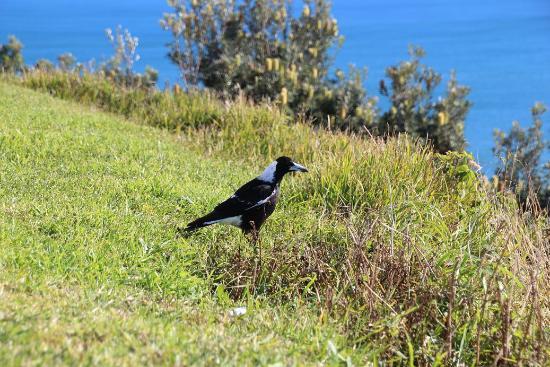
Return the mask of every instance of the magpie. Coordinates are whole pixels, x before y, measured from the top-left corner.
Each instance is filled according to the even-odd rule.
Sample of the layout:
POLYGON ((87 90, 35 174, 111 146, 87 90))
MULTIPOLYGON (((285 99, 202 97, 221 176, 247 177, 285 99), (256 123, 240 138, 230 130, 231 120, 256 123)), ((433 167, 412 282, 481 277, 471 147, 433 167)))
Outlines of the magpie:
POLYGON ((304 166, 294 162, 286 156, 283 156, 274 161, 264 170, 262 174, 248 182, 236 191, 230 198, 219 204, 209 213, 189 223, 183 231, 190 232, 217 223, 232 225, 241 229, 245 235, 251 234, 255 237, 264 222, 273 212, 279 197, 280 183, 285 174, 292 172, 309 172, 304 166))

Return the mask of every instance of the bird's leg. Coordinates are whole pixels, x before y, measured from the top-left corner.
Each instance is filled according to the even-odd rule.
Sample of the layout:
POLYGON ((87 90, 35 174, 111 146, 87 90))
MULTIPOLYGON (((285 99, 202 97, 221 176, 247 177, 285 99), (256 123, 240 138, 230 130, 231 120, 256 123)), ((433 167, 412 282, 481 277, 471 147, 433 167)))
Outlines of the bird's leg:
POLYGON ((258 271, 258 267, 261 268, 261 247, 259 250, 259 265, 258 262, 258 246, 259 234, 257 229, 256 228, 254 221, 250 221, 250 224, 252 228, 251 235, 251 241, 254 247, 255 260, 254 261, 255 264, 254 268, 253 281, 254 287, 255 289, 257 275, 258 271))
POLYGON ((259 264, 261 268, 262 260, 262 253, 261 240, 259 232, 259 230, 255 228, 255 223, 251 222, 253 229, 253 238, 255 249, 257 248, 257 250, 259 254, 259 264))
POLYGON ((240 264, 241 262, 241 245, 240 240, 238 244, 237 259, 237 263, 240 264))
POLYGON ((258 237, 258 232, 256 228, 255 223, 252 221, 249 222, 252 228, 251 235, 251 241, 254 247, 254 252, 256 256, 257 254, 257 244, 259 236, 258 237))
POLYGON ((257 233, 256 236, 256 242, 258 247, 259 257, 259 266, 261 269, 262 265, 262 252, 261 239, 259 235, 259 233, 257 233))

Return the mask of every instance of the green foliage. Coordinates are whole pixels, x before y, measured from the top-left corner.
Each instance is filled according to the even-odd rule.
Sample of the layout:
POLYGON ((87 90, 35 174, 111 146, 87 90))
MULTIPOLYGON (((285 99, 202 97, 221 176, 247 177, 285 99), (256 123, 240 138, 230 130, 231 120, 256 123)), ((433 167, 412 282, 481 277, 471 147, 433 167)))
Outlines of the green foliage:
POLYGON ((340 70, 335 78, 329 78, 329 70, 332 59, 328 51, 338 46, 340 40, 337 23, 330 15, 330 3, 324 0, 306 0, 301 15, 294 15, 290 0, 268 0, 235 2, 230 0, 195 1, 191 0, 170 0, 173 13, 165 14, 161 24, 164 29, 170 31, 173 37, 170 47, 169 57, 179 68, 187 89, 202 85, 227 97, 234 97, 241 93, 255 102, 272 101, 288 107, 292 112, 305 114, 319 124, 331 119, 334 127, 359 129, 374 122, 376 111, 372 100, 368 99, 362 83, 362 73, 356 72, 346 78, 340 70))
POLYGON ((380 89, 381 94, 389 98, 392 107, 380 118, 377 129, 379 134, 393 134, 406 132, 412 137, 427 141, 439 152, 444 153, 451 150, 462 151, 465 146, 464 133, 464 124, 466 116, 471 104, 467 99, 469 88, 458 84, 454 72, 447 85, 447 93, 445 97, 440 97, 435 100, 434 95, 442 80, 441 75, 434 70, 422 64, 421 60, 425 53, 421 48, 411 48, 409 52, 412 59, 388 68, 386 74, 390 82, 389 91, 385 82, 381 80, 380 89))
POLYGON ((135 73, 133 69, 134 63, 140 60, 140 56, 136 51, 140 40, 136 37, 132 36, 128 29, 123 29, 119 24, 114 33, 110 28, 106 29, 106 35, 113 48, 114 53, 109 60, 101 65, 100 70, 111 80, 115 83, 124 87, 149 88, 154 87, 158 79, 158 73, 154 68, 147 67, 144 74, 135 73))
MULTIPOLYGON (((324 338, 322 347, 339 360, 350 358, 357 364, 376 363, 458 364, 483 365, 500 360, 544 365, 544 335, 541 327, 549 317, 542 295, 548 293, 548 247, 547 224, 519 215, 511 199, 487 194, 483 182, 471 168, 471 156, 461 153, 437 155, 403 137, 396 139, 368 139, 316 129, 302 123, 290 123, 284 113, 273 107, 254 107, 241 100, 224 105, 207 95, 159 92, 154 95, 159 105, 144 103, 139 94, 124 93, 96 76, 72 79, 75 85, 63 86, 64 74, 28 74, 25 83, 52 91, 51 86, 62 85, 57 90, 80 91, 58 95, 117 111, 115 107, 137 97, 136 105, 127 104, 128 116, 145 123, 158 120, 149 118, 186 107, 188 112, 179 129, 172 119, 164 126, 185 132, 176 141, 156 136, 131 138, 149 145, 158 157, 143 156, 143 148, 112 150, 129 139, 129 124, 117 121, 119 141, 105 140, 99 132, 90 134, 89 118, 84 119, 82 136, 96 137, 90 149, 99 144, 107 149, 101 154, 82 154, 86 157, 105 157, 108 163, 100 170, 110 177, 116 171, 133 183, 137 173, 122 167, 146 173, 130 190, 128 209, 137 208, 138 223, 149 223, 146 218, 165 222, 148 224, 145 245, 127 248, 142 231, 116 230, 116 219, 103 225, 118 233, 134 233, 133 239, 112 240, 109 249, 124 246, 104 271, 119 275, 112 279, 143 288, 147 295, 160 296, 160 303, 171 297, 185 298, 186 282, 177 280, 174 265, 184 272, 188 260, 190 273, 207 284, 208 295, 224 305, 262 302, 276 320, 281 316, 271 311, 294 305, 288 323, 302 323, 302 306, 318 315, 312 326, 338 325, 338 333, 348 339, 337 347, 324 338), (236 230, 218 226, 164 245, 170 230, 200 214, 231 193, 253 170, 258 171, 282 151, 307 165, 312 173, 285 181, 281 204, 262 232, 262 262, 236 230), (151 244, 159 244, 154 256, 140 262, 149 278, 129 278, 117 263, 144 251, 151 244), (184 260, 178 252, 171 249, 194 249, 184 260), (167 252, 178 259, 173 263, 165 258, 167 252), (113 89, 97 89, 102 82, 113 89), (175 151, 170 155, 163 143, 175 151), (41 77, 43 84, 31 84, 41 77)), ((116 207, 124 214, 126 206, 121 198, 116 207)), ((59 112, 60 107, 48 100, 45 105, 59 112)), ((292 345, 301 349, 303 339, 294 339, 292 345)), ((301 361, 319 360, 318 353, 301 361)), ((251 323, 246 331, 260 332, 251 323)), ((106 178, 97 178, 104 188, 106 178)), ((54 116, 51 121, 67 121, 54 116)), ((20 121, 39 121, 35 117, 20 121)), ((57 134, 65 129, 52 129, 57 134)))
POLYGON ((35 89, 44 91, 61 98, 76 100, 80 102, 98 106, 106 110, 139 120, 146 124, 174 130, 178 130, 216 123, 223 110, 223 105, 205 93, 182 93, 176 88, 174 92, 162 91, 153 88, 131 87, 126 87, 116 84, 102 73, 84 71, 80 73, 74 72, 68 73, 57 70, 53 72, 43 72, 37 70, 27 72, 20 81, 23 85, 35 89))
MULTIPOLYGON (((13 82, 125 116, 145 124, 177 131, 176 136, 0 84, 0 117, 0 156, 5 174, 0 176, 0 291, 8 304, 0 313, 0 343, 0 360, 20 364, 30 360, 48 363, 157 364, 339 364, 480 365, 509 363, 545 365, 549 311, 543 295, 549 293, 548 222, 531 214, 529 204, 522 214, 508 196, 489 193, 469 154, 447 150, 462 150, 468 90, 451 77, 445 98, 433 100, 442 76, 420 63, 424 51, 413 48, 410 61, 388 68, 389 88, 382 82, 380 91, 391 100, 391 108, 378 120, 376 107, 363 88, 364 71, 355 69, 328 77, 329 51, 339 37, 327 1, 308 1, 299 17, 291 16, 290 1, 173 1, 174 13, 165 15, 163 26, 174 34, 170 57, 177 62, 189 87, 201 84, 233 100, 223 103, 206 91, 157 90, 151 77, 133 73, 138 40, 122 28, 107 33, 115 51, 111 59, 97 70, 81 68, 69 54, 59 57, 60 70, 52 70, 46 61, 13 82), (259 253, 234 230, 216 226, 185 239, 174 238, 174 229, 210 208, 243 182, 243 178, 281 154, 288 154, 311 168, 311 174, 285 181, 281 204, 264 229, 259 253), (384 139, 314 129, 305 123, 311 121, 353 131, 365 128, 384 139), (249 314, 240 320, 229 317, 229 308, 246 303, 249 314), (249 104, 246 100, 278 102, 281 106, 249 104), (426 141, 445 154, 437 154, 425 146, 426 141), (301 113, 290 120, 285 109, 301 113), (417 139, 390 136, 405 132, 417 139)), ((526 171, 501 171, 516 182, 544 173, 539 163, 542 147, 540 106, 534 109, 535 126, 527 131, 516 127, 508 137, 502 134, 497 153, 521 159, 526 171)))
POLYGON ((368 97, 364 87, 365 71, 352 68, 347 75, 339 69, 332 78, 329 74, 332 58, 329 51, 341 43, 336 20, 330 16, 330 3, 324 0, 306 1, 301 15, 292 16, 291 0, 237 2, 226 0, 195 1, 187 0, 172 0, 173 13, 165 14, 161 26, 172 33, 169 56, 178 67, 187 87, 203 86, 229 98, 241 93, 254 101, 276 101, 296 114, 302 114, 320 125, 359 132, 367 130, 372 134, 383 136, 406 132, 415 138, 428 141, 439 152, 464 149, 464 121, 470 106, 467 87, 459 85, 453 72, 448 83, 446 96, 435 100, 433 95, 441 82, 441 75, 420 62, 425 52, 419 48, 411 48, 411 60, 386 69, 391 90, 381 81, 381 93, 390 99, 391 108, 379 118, 375 99, 368 97))
POLYGON ((24 67, 24 62, 22 53, 23 45, 15 36, 12 35, 8 37, 8 44, 0 44, 0 72, 9 73, 19 73, 23 71, 24 67))
POLYGON ((313 106, 310 110, 308 116, 313 118, 313 120, 326 125, 329 129, 334 128, 356 132, 364 132, 365 128, 370 129, 378 117, 377 115, 378 111, 375 98, 368 98, 365 90, 363 84, 367 74, 366 69, 361 70, 351 66, 347 75, 341 70, 336 70, 335 78, 331 78, 326 81, 326 86, 314 94, 313 106))
POLYGON ((76 58, 69 52, 59 55, 57 59, 59 67, 61 71, 68 72, 73 72, 78 67, 76 58))
POLYGON ((550 141, 545 141, 542 129, 543 124, 542 116, 546 111, 546 107, 541 103, 536 103, 532 109, 533 125, 526 129, 520 126, 519 122, 515 121, 510 132, 506 134, 500 130, 495 130, 495 146, 493 150, 496 157, 500 159, 501 164, 497 169, 495 179, 500 190, 510 189, 517 194, 519 201, 525 203, 531 198, 537 198, 542 207, 550 209, 550 162, 540 163, 545 150, 550 154, 550 141))
POLYGON ((39 70, 43 71, 44 72, 53 72, 55 69, 55 65, 50 61, 46 59, 39 59, 36 63, 34 67, 39 70))

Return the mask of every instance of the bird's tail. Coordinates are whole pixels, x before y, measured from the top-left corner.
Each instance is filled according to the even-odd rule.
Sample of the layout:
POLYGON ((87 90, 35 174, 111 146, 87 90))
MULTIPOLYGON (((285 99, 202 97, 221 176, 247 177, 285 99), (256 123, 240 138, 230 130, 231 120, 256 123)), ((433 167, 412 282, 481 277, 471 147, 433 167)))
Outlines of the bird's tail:
POLYGON ((205 224, 205 220, 203 218, 199 218, 193 221, 188 224, 187 225, 185 229, 186 232, 191 232, 206 226, 208 226, 208 224, 205 224))
POLYGON ((184 228, 179 228, 178 230, 180 234, 184 236, 189 234, 194 231, 212 224, 213 223, 206 223, 208 220, 206 216, 197 219, 187 224, 188 225, 184 228))

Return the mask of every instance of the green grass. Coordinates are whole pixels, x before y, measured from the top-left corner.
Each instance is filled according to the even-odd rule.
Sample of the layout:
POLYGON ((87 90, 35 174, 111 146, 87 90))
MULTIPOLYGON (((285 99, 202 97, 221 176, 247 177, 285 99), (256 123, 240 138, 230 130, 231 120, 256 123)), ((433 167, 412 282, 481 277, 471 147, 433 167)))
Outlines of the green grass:
POLYGON ((177 142, 173 135, 125 121, 5 84, 0 84, 0 159, 2 167, 0 182, 0 365, 85 364, 115 365, 156 364, 266 364, 279 362, 286 364, 334 360, 327 349, 327 343, 345 344, 331 323, 319 323, 315 314, 304 307, 267 307, 261 302, 219 302, 212 295, 207 273, 201 266, 205 242, 239 238, 238 230, 215 229, 188 241, 175 238, 175 228, 228 194, 249 174, 244 166, 228 164, 222 160, 204 159, 177 142), (249 314, 236 319, 227 315, 231 306, 248 305, 249 314))
POLYGON ((132 106, 130 94, 79 82, 73 93, 53 77, 37 88, 131 117, 133 122, 86 107, 65 102, 6 83, 0 83, 0 267, 0 364, 236 364, 301 364, 377 363, 418 365, 516 363, 543 365, 548 348, 548 306, 543 295, 548 291, 548 228, 544 221, 519 212, 508 198, 495 196, 468 166, 467 155, 438 156, 406 139, 370 140, 316 130, 303 123, 290 124, 280 112, 268 106, 254 108, 241 100, 226 106, 212 99, 156 92, 155 103, 132 106), (185 239, 175 237, 175 228, 211 208, 276 156, 287 153, 312 170, 311 174, 284 179, 282 202, 262 231, 262 265, 237 229, 214 226, 185 239), (236 319, 228 314, 231 308, 244 305, 249 312, 236 319), (172 119, 181 107, 185 110, 182 124, 172 119), (138 123, 161 126, 180 133, 143 126, 138 123), (166 111, 167 124, 156 121, 166 111))

